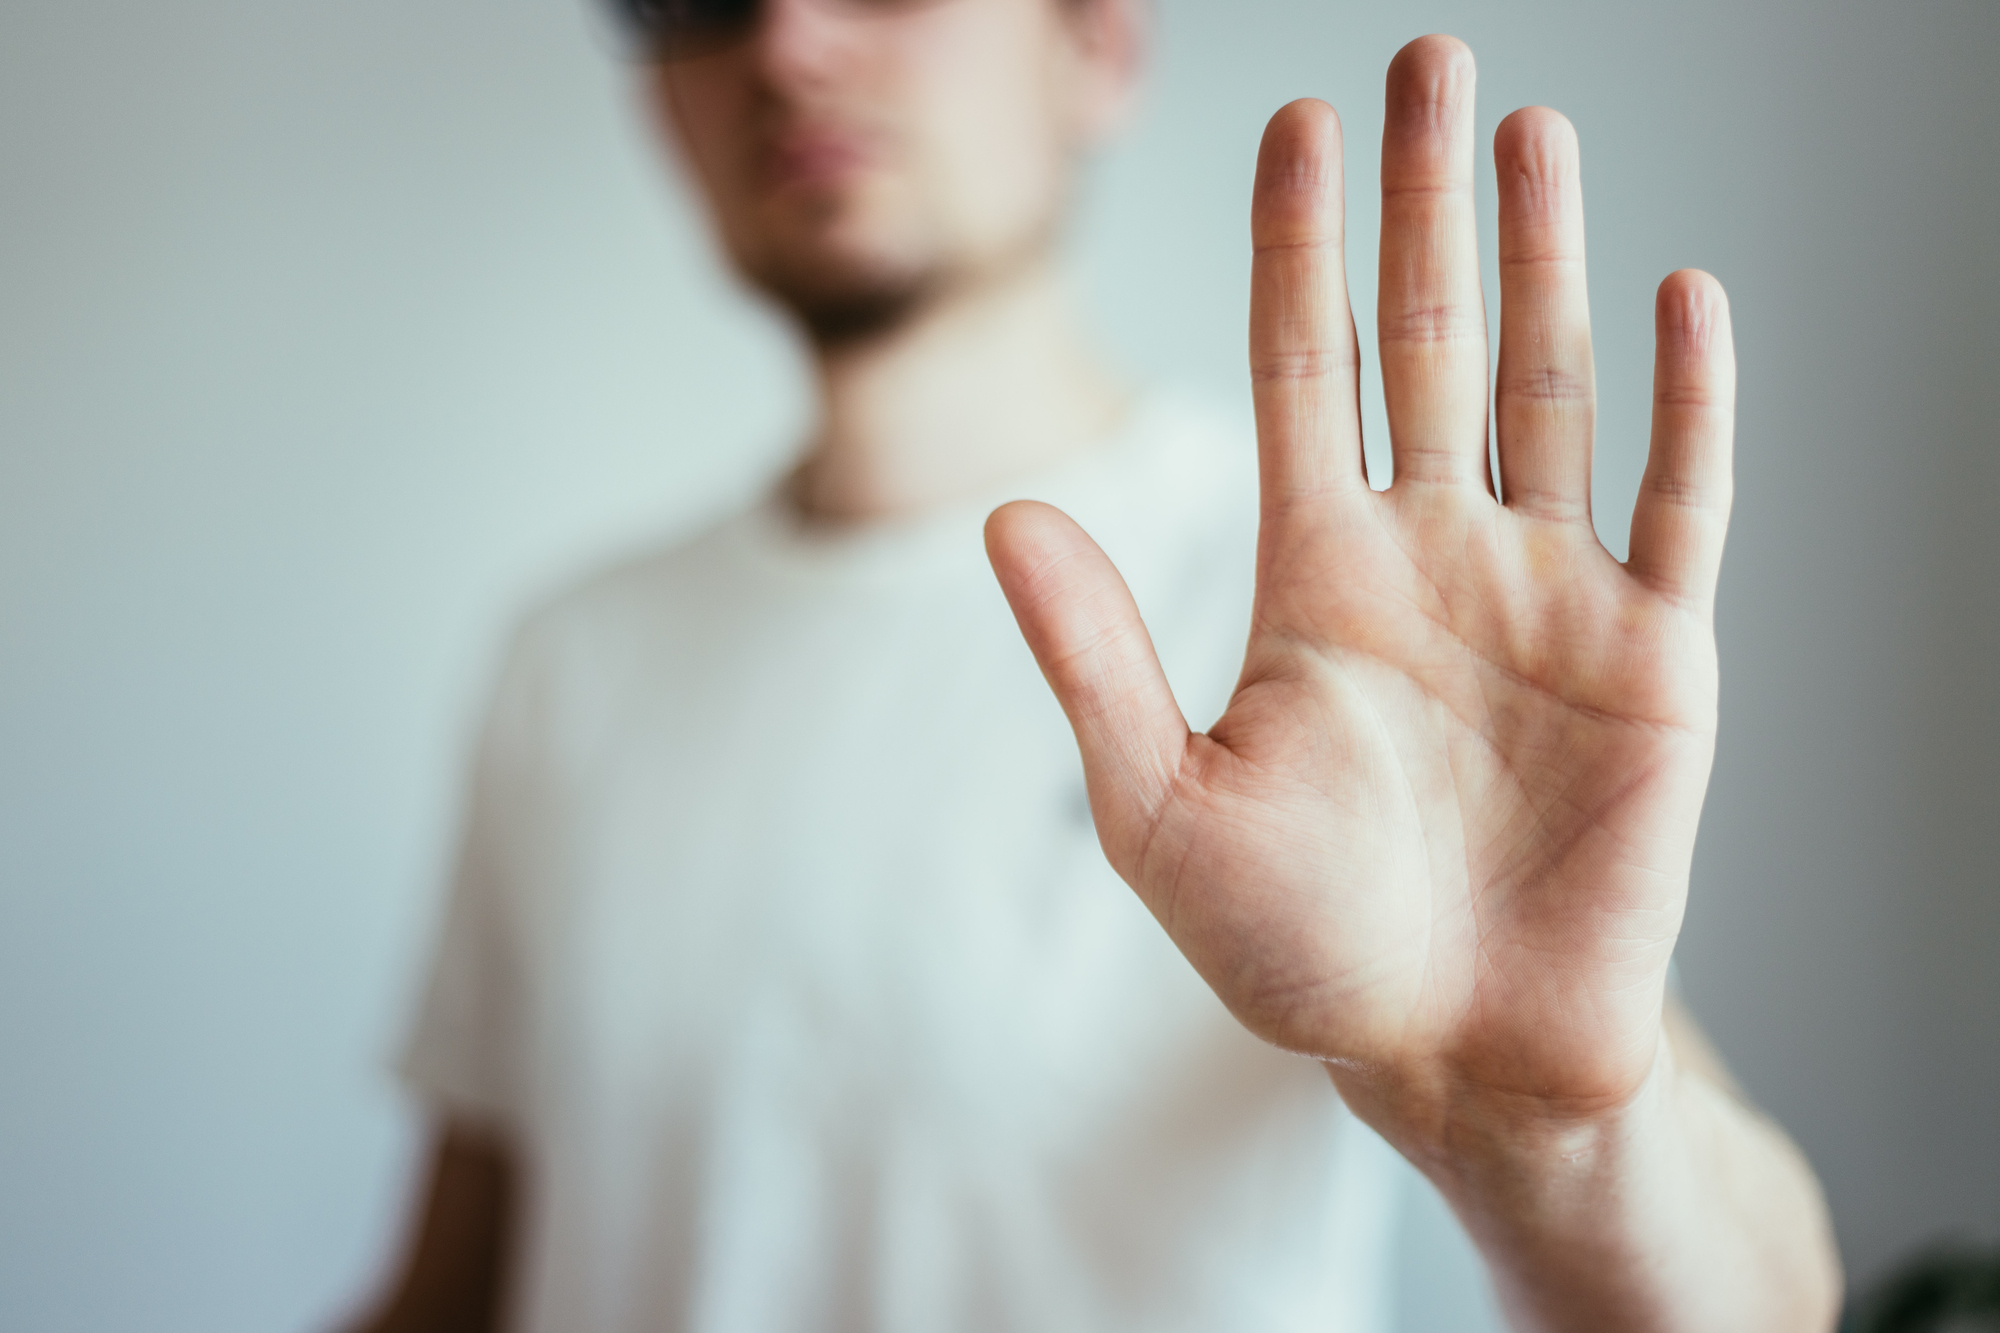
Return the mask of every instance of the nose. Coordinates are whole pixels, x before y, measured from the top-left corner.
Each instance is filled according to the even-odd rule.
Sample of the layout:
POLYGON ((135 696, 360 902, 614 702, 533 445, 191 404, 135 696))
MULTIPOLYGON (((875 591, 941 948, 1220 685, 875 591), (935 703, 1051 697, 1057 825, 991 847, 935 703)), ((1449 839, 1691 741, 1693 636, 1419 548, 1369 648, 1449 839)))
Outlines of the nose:
POLYGON ((751 37, 756 63, 775 87, 784 88, 817 83, 838 68, 854 38, 838 9, 822 0, 765 0, 756 28, 751 37))

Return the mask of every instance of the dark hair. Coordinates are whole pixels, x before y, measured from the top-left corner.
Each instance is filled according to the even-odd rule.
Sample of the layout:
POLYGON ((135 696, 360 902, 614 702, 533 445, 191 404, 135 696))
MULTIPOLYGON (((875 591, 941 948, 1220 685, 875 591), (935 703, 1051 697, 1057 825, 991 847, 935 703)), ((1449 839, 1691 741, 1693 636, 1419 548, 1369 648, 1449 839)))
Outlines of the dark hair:
MULTIPOLYGON (((746 33, 756 22, 762 9, 762 0, 601 0, 633 53, 645 56, 691 54, 729 41, 746 33)), ((1064 9, 1081 10, 1095 0, 1054 0, 1064 9)), ((932 0, 873 0, 877 5, 915 6, 932 0)))

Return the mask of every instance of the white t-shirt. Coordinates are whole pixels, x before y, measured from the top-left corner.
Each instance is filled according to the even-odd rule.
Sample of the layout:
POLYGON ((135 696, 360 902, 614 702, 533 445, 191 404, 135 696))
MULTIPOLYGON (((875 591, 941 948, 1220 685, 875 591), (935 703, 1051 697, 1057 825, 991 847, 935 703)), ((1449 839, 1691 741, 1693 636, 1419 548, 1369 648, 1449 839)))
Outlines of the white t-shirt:
POLYGON ((1089 820, 1075 745, 984 560, 980 525, 993 503, 1027 494, 1059 504, 1098 538, 1132 585, 1191 723, 1205 727, 1227 702, 1247 634, 1256 506, 1250 434, 1178 400, 1151 397, 1111 441, 1042 478, 920 519, 831 535, 800 529, 775 501, 565 593, 527 621, 509 655, 479 752, 469 828, 427 992, 402 1067, 436 1113, 496 1123, 513 1137, 528 1171, 528 1217, 516 1258, 515 1326, 533 1333, 1125 1333, 1380 1333, 1394 1180, 1388 1150, 1345 1112, 1318 1064, 1262 1045, 1238 1026, 1104 861, 1089 820))

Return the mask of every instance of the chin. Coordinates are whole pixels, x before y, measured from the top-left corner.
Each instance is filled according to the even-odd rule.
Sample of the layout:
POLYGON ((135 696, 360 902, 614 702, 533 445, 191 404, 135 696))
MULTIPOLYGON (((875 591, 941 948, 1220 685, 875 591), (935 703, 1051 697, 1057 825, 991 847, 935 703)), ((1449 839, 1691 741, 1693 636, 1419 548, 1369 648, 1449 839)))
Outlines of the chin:
POLYGON ((823 274, 798 277, 759 276, 755 285, 796 318, 816 344, 827 347, 876 339, 906 324, 930 303, 939 284, 924 276, 840 282, 827 281, 823 274))
POLYGON ((916 247, 863 243, 852 236, 821 236, 806 244, 771 245, 756 255, 743 256, 739 265, 750 283, 795 316, 814 340, 823 345, 865 340, 893 330, 922 309, 944 285, 944 266, 915 252, 916 247))

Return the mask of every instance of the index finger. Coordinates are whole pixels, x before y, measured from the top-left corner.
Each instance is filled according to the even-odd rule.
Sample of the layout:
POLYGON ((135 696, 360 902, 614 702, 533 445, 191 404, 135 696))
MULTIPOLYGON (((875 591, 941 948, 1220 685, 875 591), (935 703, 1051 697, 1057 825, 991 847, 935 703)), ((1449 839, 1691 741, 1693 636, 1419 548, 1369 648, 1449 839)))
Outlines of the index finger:
POLYGON ((1628 568, 1654 588, 1682 603, 1708 609, 1714 597, 1733 492, 1732 463, 1735 367, 1728 301, 1718 281, 1698 270, 1680 270, 1660 285, 1656 302, 1656 360, 1651 448, 1630 530, 1628 568))
POLYGON ((1251 218, 1253 249, 1250 325, 1250 365, 1257 424, 1264 510, 1268 518, 1304 501, 1366 488, 1358 411, 1358 348, 1344 272, 1343 167, 1339 118, 1329 105, 1303 98, 1280 109, 1267 125, 1259 150, 1251 218))

